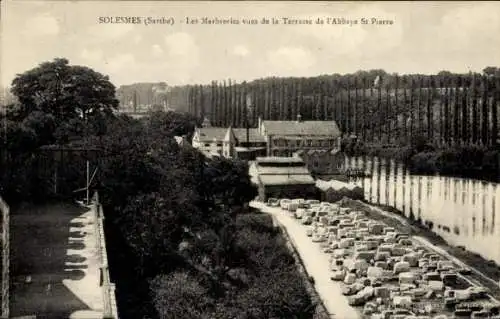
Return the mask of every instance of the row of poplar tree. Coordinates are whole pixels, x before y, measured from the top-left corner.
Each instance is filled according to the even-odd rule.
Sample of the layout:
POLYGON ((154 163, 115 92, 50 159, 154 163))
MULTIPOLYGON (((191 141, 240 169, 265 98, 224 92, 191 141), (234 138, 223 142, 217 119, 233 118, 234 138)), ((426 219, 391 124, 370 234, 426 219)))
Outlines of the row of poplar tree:
POLYGON ((309 78, 270 78, 240 83, 232 81, 213 82, 209 85, 185 86, 188 112, 200 118, 208 118, 212 126, 229 127, 256 127, 258 117, 267 120, 295 120, 300 113, 302 120, 335 120, 344 133, 358 136, 366 141, 388 144, 406 143, 417 135, 422 136, 441 144, 460 145, 476 144, 495 145, 498 137, 498 114, 500 86, 500 74, 452 74, 448 72, 442 72, 436 75, 405 75, 387 74, 380 70, 367 72, 341 76, 337 75, 309 78))

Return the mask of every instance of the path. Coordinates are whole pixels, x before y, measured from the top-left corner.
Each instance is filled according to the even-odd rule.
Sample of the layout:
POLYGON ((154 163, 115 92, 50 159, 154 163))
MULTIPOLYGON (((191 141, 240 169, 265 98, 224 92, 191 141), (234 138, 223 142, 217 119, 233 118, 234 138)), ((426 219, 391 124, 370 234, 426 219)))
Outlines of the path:
POLYGON ((41 207, 25 207, 11 212, 11 301, 10 305, 11 317, 29 316, 35 315, 39 318, 81 318, 89 319, 102 317, 103 300, 100 285, 99 261, 94 214, 90 209, 76 204, 54 204, 41 207))
POLYGON ((286 228, 288 233, 303 261, 306 269, 310 276, 314 277, 315 288, 323 301, 329 313, 335 318, 350 319, 355 319, 360 318, 360 315, 355 309, 348 305, 347 299, 342 293, 341 288, 341 284, 330 279, 329 262, 328 254, 322 253, 318 244, 312 242, 311 238, 306 235, 305 227, 292 218, 279 208, 266 207, 265 204, 258 202, 251 202, 250 206, 275 216, 278 222, 286 228))

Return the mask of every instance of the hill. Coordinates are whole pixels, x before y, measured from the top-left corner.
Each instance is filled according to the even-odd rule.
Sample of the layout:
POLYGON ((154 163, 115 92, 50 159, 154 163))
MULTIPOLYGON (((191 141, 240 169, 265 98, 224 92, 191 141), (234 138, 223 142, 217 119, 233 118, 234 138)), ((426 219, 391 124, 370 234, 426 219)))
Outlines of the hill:
POLYGON ((169 88, 165 82, 159 82, 155 83, 136 83, 128 85, 123 85, 116 89, 116 94, 119 101, 121 109, 136 109, 138 110, 147 109, 155 105, 164 105, 169 88))

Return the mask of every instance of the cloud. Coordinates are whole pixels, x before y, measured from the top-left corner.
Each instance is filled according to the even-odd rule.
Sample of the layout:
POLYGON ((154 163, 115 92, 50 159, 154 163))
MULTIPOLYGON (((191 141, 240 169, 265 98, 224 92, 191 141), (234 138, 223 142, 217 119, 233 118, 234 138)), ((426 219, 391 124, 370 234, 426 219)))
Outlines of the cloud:
POLYGON ((142 40, 142 36, 139 34, 138 34, 134 36, 133 40, 134 44, 139 44, 142 40))
POLYGON ((156 57, 157 57, 161 56, 164 52, 160 45, 156 44, 155 43, 152 47, 152 55, 156 57))
POLYGON ((317 62, 314 56, 309 50, 299 47, 282 47, 278 49, 268 53, 268 61, 270 65, 270 68, 280 72, 287 73, 290 75, 294 75, 297 72, 301 72, 310 68, 317 62))
POLYGON ((183 83, 191 80, 193 71, 199 66, 200 60, 200 50, 194 38, 190 34, 182 32, 177 32, 166 36, 164 40, 165 44, 166 52, 167 53, 164 61, 165 67, 172 76, 175 76, 178 81, 183 83))
POLYGON ((111 72, 115 72, 122 71, 125 67, 129 67, 131 65, 135 64, 135 58, 133 54, 129 53, 124 53, 126 54, 120 54, 113 57, 109 59, 109 63, 107 65, 107 69, 111 72))
POLYGON ((451 11, 441 19, 441 25, 438 25, 436 32, 440 35, 445 42, 446 46, 455 50, 472 50, 476 49, 497 48, 493 43, 499 43, 498 37, 496 32, 492 32, 492 30, 500 30, 500 17, 496 3, 489 3, 479 4, 467 3, 460 7, 451 11))
POLYGON ((49 14, 43 14, 45 15, 35 17, 31 19, 27 19, 25 26, 24 32, 29 35, 42 36, 50 36, 59 34, 60 29, 57 19, 49 14))
POLYGON ((249 49, 246 46, 242 45, 238 45, 234 47, 233 48, 231 52, 234 55, 242 57, 248 56, 250 53, 249 49))
POLYGON ((330 51, 334 54, 350 54, 363 53, 363 48, 369 48, 371 54, 389 51, 400 44, 403 38, 403 26, 401 22, 397 20, 395 15, 389 12, 382 10, 378 5, 361 5, 359 6, 354 6, 353 9, 333 15, 329 13, 319 13, 297 16, 298 19, 310 19, 314 21, 319 18, 326 22, 323 24, 299 25, 291 27, 299 34, 314 39, 319 42, 319 46, 323 49, 330 51), (370 20, 373 18, 384 20, 393 20, 395 24, 389 25, 362 25, 360 22, 361 18, 366 18, 370 20), (334 19, 344 19, 344 21, 357 20, 357 24, 327 24, 327 18, 334 19))
POLYGON ((131 24, 96 24, 88 29, 88 36, 91 37, 106 40, 110 39, 115 40, 123 37, 133 30, 134 26, 131 24))
POLYGON ((190 34, 182 32, 177 32, 179 33, 174 33, 169 35, 165 37, 165 42, 168 48, 169 55, 176 56, 188 55, 192 56, 198 53, 198 47, 196 44, 194 38, 190 34))
POLYGON ((82 58, 85 60, 92 62, 101 61, 103 58, 103 54, 102 50, 98 49, 94 50, 84 49, 81 54, 81 58, 82 58))

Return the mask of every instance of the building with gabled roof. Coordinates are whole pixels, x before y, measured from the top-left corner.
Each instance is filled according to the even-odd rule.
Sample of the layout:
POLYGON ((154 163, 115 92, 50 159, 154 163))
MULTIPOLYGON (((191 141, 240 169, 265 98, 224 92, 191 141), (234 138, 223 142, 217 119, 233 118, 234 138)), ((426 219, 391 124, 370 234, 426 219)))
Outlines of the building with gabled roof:
POLYGON ((203 127, 196 129, 193 137, 192 146, 206 152, 220 154, 228 158, 237 158, 249 160, 264 156, 277 156, 292 157, 296 151, 305 151, 316 150, 320 152, 340 150, 341 138, 341 133, 335 121, 302 121, 299 114, 297 121, 263 121, 259 118, 258 128, 234 128, 208 127, 209 121, 205 118, 203 127))
POLYGON ((248 130, 245 128, 232 128, 233 134, 234 132, 235 137, 240 144, 251 143, 266 143, 264 136, 262 136, 257 128, 249 128, 248 130), (247 137, 247 133, 248 131, 248 135, 247 137))
POLYGON ((301 150, 322 149, 332 149, 336 148, 340 149, 341 139, 341 133, 337 124, 335 121, 302 121, 299 113, 296 121, 271 121, 259 119, 258 131, 266 139, 267 147, 267 156, 292 156, 294 152, 301 150))
POLYGON ((213 127, 202 127, 200 128, 196 128, 192 139, 192 146, 198 149, 205 154, 217 154, 222 155, 223 151, 223 141, 227 131, 227 128, 213 127))
POLYGON ((315 185, 315 181, 302 160, 296 157, 258 157, 251 164, 249 168, 249 174, 253 183, 258 186, 260 200, 265 201, 270 197, 281 198, 298 198, 296 197, 306 198, 317 197, 318 193, 315 185))
POLYGON ((259 134, 257 129, 247 128, 235 128, 229 127, 224 139, 223 146, 223 153, 225 157, 236 158, 246 160, 252 160, 259 156, 266 156, 266 142, 263 136, 259 134))

